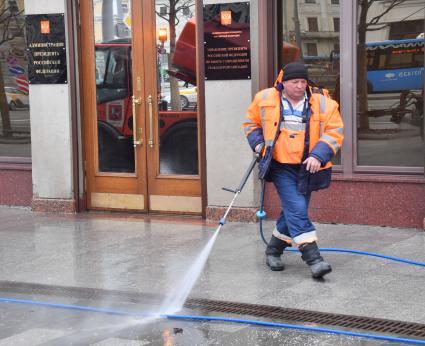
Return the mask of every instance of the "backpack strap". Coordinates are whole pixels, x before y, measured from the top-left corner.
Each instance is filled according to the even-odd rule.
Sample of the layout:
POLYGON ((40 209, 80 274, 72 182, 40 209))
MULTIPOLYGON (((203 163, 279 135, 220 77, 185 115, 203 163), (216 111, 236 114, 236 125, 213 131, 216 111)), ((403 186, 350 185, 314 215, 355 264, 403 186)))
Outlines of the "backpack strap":
POLYGON ((309 152, 310 140, 310 132, 309 130, 310 126, 311 108, 309 103, 309 99, 306 100, 307 106, 305 109, 303 116, 303 120, 305 120, 306 125, 305 132, 305 136, 304 149, 302 158, 302 162, 304 162, 308 156, 309 152))

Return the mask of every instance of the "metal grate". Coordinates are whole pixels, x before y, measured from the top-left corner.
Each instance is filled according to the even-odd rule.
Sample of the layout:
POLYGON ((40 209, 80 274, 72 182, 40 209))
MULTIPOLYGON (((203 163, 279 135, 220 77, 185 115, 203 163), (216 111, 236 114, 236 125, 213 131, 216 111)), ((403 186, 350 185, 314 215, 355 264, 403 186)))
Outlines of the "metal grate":
MULTIPOLYGON (((356 329, 381 333, 387 333, 405 336, 412 336, 418 338, 425 338, 425 324, 407 322, 366 317, 294 309, 272 306, 203 299, 188 299, 185 304, 185 309, 200 311, 243 315, 266 318, 275 321, 283 321, 343 327, 349 329, 356 329)), ((8 281, 0 281, 0 290, 1 294, 13 293, 12 297, 17 294, 71 297, 81 299, 106 300, 110 302, 121 302, 139 303, 144 302, 157 303, 162 302, 163 297, 149 293, 144 293, 90 288, 82 287, 58 286, 8 281)))
POLYGON ((343 327, 349 329, 357 329, 382 333, 388 333, 406 336, 413 336, 417 338, 425 338, 425 324, 407 322, 366 317, 302 310, 271 306, 210 300, 206 299, 188 299, 185 304, 185 308, 189 309, 212 312, 226 313, 259 317, 264 317, 275 320, 281 320, 313 324, 343 327))

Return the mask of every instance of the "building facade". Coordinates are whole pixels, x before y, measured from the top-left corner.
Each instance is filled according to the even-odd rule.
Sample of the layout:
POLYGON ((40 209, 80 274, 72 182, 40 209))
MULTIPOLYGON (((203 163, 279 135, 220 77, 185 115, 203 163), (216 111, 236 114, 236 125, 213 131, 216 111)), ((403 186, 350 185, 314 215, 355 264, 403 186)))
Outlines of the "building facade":
MULTIPOLYGON (((252 157, 241 127, 247 107, 258 90, 272 85, 282 65, 296 59, 304 61, 314 84, 328 89, 332 97, 339 101, 345 127, 344 149, 335 157, 333 180, 330 189, 313 194, 311 217, 316 221, 411 227, 423 227, 425 215, 424 72, 424 49, 425 11, 422 1, 254 0, 245 2, 248 7, 240 7, 240 2, 187 0, 175 1, 87 0, 75 1, 33 0, 17 1, 4 1, 0 17, 0 29, 6 38, 0 42, 0 205, 31 206, 34 211, 75 212, 89 210, 110 210, 146 213, 192 214, 218 220, 233 196, 221 188, 236 188, 252 157), (249 18, 250 78, 228 80, 208 80, 205 74, 204 29, 209 23, 204 17, 207 6, 214 4, 224 11, 232 11, 240 18, 249 18), (25 40, 25 18, 43 14, 64 14, 67 68, 66 84, 36 84, 28 80, 28 59, 25 40)), ((260 184, 254 173, 248 180, 229 218, 235 220, 253 220, 260 203, 260 184)), ((280 203, 272 185, 266 185, 265 208, 271 218, 279 216, 280 203)))

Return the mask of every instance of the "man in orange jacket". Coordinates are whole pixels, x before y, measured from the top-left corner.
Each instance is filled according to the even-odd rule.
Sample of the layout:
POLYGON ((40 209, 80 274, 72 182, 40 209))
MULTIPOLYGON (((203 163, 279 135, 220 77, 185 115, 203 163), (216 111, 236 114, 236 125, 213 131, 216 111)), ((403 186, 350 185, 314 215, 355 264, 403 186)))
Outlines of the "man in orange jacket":
POLYGON ((273 182, 276 188, 282 204, 282 210, 266 250, 266 262, 271 270, 278 271, 285 269, 281 257, 285 248, 295 242, 302 254, 302 259, 309 265, 313 278, 320 278, 332 271, 331 266, 320 256, 315 228, 308 216, 308 207, 312 191, 327 187, 330 182, 332 159, 341 147, 343 139, 343 125, 337 103, 328 97, 324 90, 317 90, 308 85, 308 72, 304 64, 296 62, 287 64, 281 72, 273 88, 265 89, 257 93, 247 112, 247 121, 243 125, 249 144, 254 151, 263 154, 259 166, 259 177, 273 182))

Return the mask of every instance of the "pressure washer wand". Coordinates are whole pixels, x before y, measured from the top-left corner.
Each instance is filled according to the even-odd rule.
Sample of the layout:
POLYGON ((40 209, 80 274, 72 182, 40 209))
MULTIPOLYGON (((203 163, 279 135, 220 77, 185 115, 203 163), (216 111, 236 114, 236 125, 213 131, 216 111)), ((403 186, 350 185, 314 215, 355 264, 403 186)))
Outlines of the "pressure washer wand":
POLYGON ((247 180, 254 168, 256 164, 260 159, 260 157, 261 157, 259 153, 255 153, 255 155, 249 166, 242 179, 238 187, 234 190, 227 188, 223 187, 222 189, 226 191, 231 192, 235 194, 226 211, 223 217, 220 219, 219 224, 219 229, 225 224, 226 218, 232 207, 238 195, 239 195, 243 188, 247 180))

